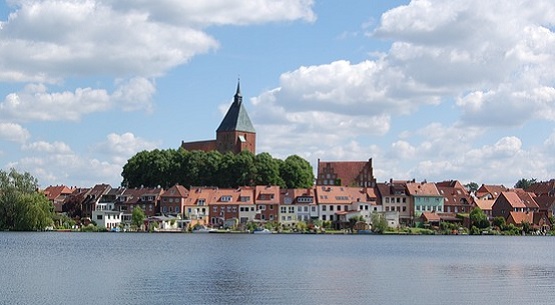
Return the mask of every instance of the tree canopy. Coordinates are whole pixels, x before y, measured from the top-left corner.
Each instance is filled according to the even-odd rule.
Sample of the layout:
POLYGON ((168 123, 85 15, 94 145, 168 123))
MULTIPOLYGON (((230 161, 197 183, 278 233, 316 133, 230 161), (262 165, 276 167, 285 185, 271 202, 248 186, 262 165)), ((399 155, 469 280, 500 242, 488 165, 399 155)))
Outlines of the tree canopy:
POLYGON ((53 207, 50 201, 42 194, 38 192, 38 181, 30 173, 19 173, 14 168, 7 172, 0 170, 0 229, 5 230, 25 231, 36 230, 42 230, 53 224, 52 215, 53 217, 53 207))
POLYGON ((123 167, 122 175, 123 179, 122 185, 129 187, 160 187, 168 188, 177 183, 186 186, 196 185, 201 186, 216 186, 226 188, 233 188, 241 186, 266 185, 277 185, 281 187, 296 188, 312 187, 314 180, 314 175, 312 167, 309 162, 298 156, 294 155, 282 160, 274 158, 268 153, 261 153, 256 156, 247 151, 236 154, 230 153, 222 154, 216 151, 205 152, 201 151, 188 151, 181 149, 175 149, 144 151, 138 153, 131 157, 123 167))
POLYGON ((528 188, 533 184, 537 182, 538 181, 534 178, 529 179, 523 178, 522 178, 515 183, 514 187, 517 188, 527 189, 528 188))

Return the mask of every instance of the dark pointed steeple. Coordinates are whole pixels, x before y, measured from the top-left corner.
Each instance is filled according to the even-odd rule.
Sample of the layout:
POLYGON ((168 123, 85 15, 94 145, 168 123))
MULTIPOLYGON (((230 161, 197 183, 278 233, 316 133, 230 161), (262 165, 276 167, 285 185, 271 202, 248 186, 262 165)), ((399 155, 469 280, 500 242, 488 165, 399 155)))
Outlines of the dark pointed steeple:
POLYGON ((248 115, 245 109, 242 104, 242 96, 240 90, 240 81, 238 80, 236 92, 234 96, 234 101, 230 107, 223 120, 220 125, 216 131, 219 132, 240 131, 252 133, 256 132, 248 115))
POLYGON ((241 104, 242 102, 242 97, 240 89, 240 79, 238 79, 237 87, 236 92, 234 96, 234 102, 241 104))

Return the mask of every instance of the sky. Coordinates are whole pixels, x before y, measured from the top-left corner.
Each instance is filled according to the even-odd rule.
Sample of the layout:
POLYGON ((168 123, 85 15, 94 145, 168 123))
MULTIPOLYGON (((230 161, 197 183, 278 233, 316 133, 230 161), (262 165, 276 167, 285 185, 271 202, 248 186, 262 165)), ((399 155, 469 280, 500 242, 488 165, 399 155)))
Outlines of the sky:
POLYGON ((347 1, 289 0, 212 0, 196 1, 166 0, 7 0, 0 2, 0 169, 27 171, 37 178, 42 187, 59 184, 90 187, 98 183, 120 184, 123 164, 136 153, 144 150, 178 148, 181 142, 215 139, 215 131, 233 99, 238 79, 246 108, 257 131, 257 153, 267 152, 280 160, 295 154, 307 159, 316 169, 317 161, 363 161, 372 158, 377 182, 408 179, 439 181, 455 179, 465 183, 514 185, 521 178, 544 180, 555 178, 555 1, 414 0, 410 1, 354 0, 347 1))

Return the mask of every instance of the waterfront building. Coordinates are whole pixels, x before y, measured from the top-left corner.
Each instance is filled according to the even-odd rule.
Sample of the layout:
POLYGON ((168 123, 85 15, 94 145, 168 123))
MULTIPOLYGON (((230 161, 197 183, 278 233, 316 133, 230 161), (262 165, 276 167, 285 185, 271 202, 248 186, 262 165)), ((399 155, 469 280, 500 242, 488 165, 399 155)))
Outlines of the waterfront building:
POLYGON ((413 199, 407 192, 407 183, 415 181, 403 181, 390 179, 390 181, 385 183, 377 183, 376 188, 377 195, 379 204, 382 206, 384 212, 399 212, 399 221, 401 224, 408 225, 413 223, 414 211, 413 199))
POLYGON ((435 184, 436 183, 422 182, 419 183, 415 182, 410 182, 406 184, 408 194, 412 197, 412 201, 414 205, 414 216, 419 218, 422 212, 443 212, 444 208, 444 198, 439 192, 435 184))
POLYGON ((372 159, 371 158, 367 161, 324 161, 318 160, 316 183, 317 186, 322 185, 344 186, 353 187, 357 186, 362 187, 375 187, 376 180, 373 175, 372 159))
POLYGON ((188 196, 189 192, 183 185, 176 184, 165 191, 160 195, 160 211, 163 216, 168 214, 173 215, 181 215, 184 211, 185 200, 188 196))

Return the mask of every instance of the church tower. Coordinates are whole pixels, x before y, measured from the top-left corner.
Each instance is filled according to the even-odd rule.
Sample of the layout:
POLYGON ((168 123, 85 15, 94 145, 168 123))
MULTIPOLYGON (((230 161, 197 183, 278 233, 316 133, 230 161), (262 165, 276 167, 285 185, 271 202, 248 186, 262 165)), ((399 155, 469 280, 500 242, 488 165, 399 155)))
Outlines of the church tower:
POLYGON ((233 103, 232 103, 220 125, 216 131, 216 148, 220 153, 225 153, 230 151, 237 154, 238 153, 245 150, 255 154, 256 140, 256 132, 247 113, 247 112, 242 103, 242 97, 240 89, 240 81, 238 81, 233 103))

